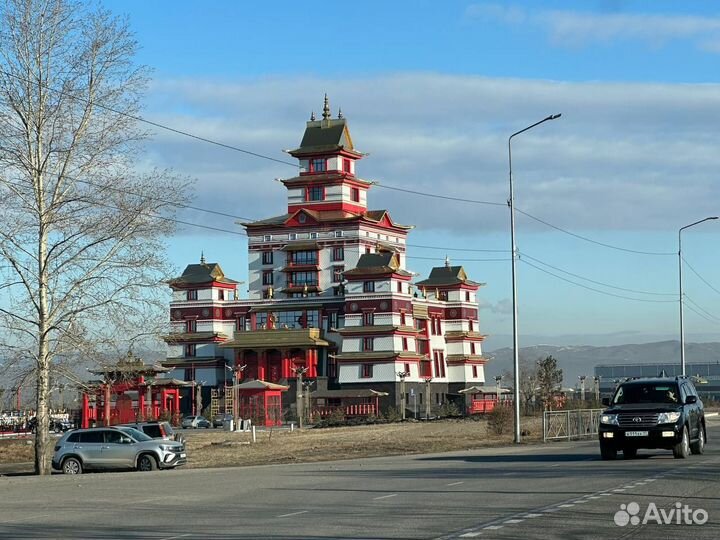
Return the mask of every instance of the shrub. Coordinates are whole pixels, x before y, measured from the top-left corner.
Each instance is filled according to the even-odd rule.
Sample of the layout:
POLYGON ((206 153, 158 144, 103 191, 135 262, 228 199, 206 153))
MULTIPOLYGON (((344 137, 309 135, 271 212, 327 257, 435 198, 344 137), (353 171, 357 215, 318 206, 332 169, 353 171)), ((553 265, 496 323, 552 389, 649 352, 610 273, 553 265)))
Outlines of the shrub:
POLYGON ((385 410, 383 414, 384 418, 389 422, 400 422, 402 419, 402 414, 401 410, 397 407, 393 406, 388 406, 385 410))
POLYGON ((441 405, 438 412, 440 417, 457 417, 461 416, 461 411, 457 404, 453 402, 446 402, 441 405))
POLYGON ((496 406, 491 412, 487 414, 488 422, 488 430, 495 435, 504 435, 508 429, 512 425, 513 419, 513 412, 511 408, 502 406, 496 406))

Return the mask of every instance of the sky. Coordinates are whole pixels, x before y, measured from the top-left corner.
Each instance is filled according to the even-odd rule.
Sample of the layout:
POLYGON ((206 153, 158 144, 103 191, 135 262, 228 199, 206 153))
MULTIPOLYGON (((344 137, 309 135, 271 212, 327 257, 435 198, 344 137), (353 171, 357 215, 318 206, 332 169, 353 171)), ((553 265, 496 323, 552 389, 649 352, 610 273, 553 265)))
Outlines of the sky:
MULTIPOLYGON (((457 2, 272 2, 268 3, 108 0, 103 4, 115 13, 127 15, 141 47, 137 61, 154 69, 143 114, 147 119, 282 161, 294 161, 281 150, 298 146, 311 111, 320 112, 327 92, 334 116, 341 106, 357 148, 369 154, 358 165, 358 176, 378 183, 368 195, 371 209, 388 209, 396 222, 415 225, 408 241, 408 268, 425 276, 448 255, 452 264, 462 264, 472 279, 486 284, 480 292, 480 330, 487 335, 486 350, 507 346, 512 330, 508 156, 508 136, 556 112, 562 115, 512 139, 512 157, 517 216, 519 336, 521 344, 616 344, 679 338, 678 229, 718 212, 720 155, 716 148, 720 111, 720 9, 712 2, 457 2), (409 190, 455 198, 451 201, 401 191, 409 190)), ((236 221, 285 214, 286 189, 273 179, 294 176, 293 167, 157 129, 137 166, 167 168, 196 179, 194 205, 236 216, 224 217, 183 209, 179 219, 232 232, 186 227, 168 242, 171 260, 178 272, 204 255, 237 280, 247 280, 246 242, 236 221)), ((687 340, 720 340, 719 219, 682 232, 687 340)))

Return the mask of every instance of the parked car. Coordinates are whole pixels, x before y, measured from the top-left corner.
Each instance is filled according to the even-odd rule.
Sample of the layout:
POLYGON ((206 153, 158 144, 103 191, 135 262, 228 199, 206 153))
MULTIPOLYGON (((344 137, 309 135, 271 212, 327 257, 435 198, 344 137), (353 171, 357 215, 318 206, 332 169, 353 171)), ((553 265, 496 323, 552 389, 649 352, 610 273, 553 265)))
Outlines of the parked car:
POLYGON ((215 416, 213 420, 213 427, 218 428, 222 428, 226 422, 228 422, 234 419, 233 415, 228 413, 223 413, 225 414, 220 414, 215 416))
POLYGON ((147 421, 127 424, 123 424, 123 426, 131 427, 140 431, 154 439, 172 440, 184 443, 186 439, 179 433, 175 432, 170 423, 166 421, 147 421))
MULTIPOLYGON (((63 419, 57 420, 51 418, 49 422, 49 431, 56 432, 65 432, 75 427, 72 421, 63 419)), ((27 427, 31 432, 35 433, 37 429, 37 424, 38 422, 36 417, 31 417, 27 423, 27 427)))
POLYGON ((55 445, 52 461, 52 467, 66 474, 80 474, 86 470, 117 469, 135 469, 141 471, 151 471, 157 469, 170 469, 186 463, 185 446, 180 442, 153 439, 136 429, 125 426, 81 429, 66 432, 55 445))
POLYGON ((621 450, 624 458, 631 459, 636 456, 638 449, 672 449, 675 458, 686 458, 690 453, 703 454, 707 436, 705 425, 704 407, 691 380, 685 376, 673 378, 641 378, 628 380, 619 385, 612 399, 604 399, 603 404, 609 406, 600 417, 599 438, 602 459, 615 459, 617 452, 621 450))
POLYGON ((211 427, 211 422, 202 416, 188 416, 183 419, 182 424, 182 428, 191 428, 195 429, 200 428, 206 428, 206 429, 211 427))

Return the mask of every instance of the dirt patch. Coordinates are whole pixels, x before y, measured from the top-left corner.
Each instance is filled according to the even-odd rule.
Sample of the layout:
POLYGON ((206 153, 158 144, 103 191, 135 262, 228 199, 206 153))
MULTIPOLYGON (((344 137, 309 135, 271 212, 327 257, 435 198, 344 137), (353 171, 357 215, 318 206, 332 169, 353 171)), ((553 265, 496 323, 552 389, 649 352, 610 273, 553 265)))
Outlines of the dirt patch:
MULTIPOLYGON (((445 452, 511 444, 512 430, 500 436, 488 433, 486 420, 457 419, 426 422, 409 422, 320 429, 257 431, 257 443, 251 443, 251 433, 233 433, 217 430, 185 431, 189 468, 199 468, 299 462, 309 462, 393 455, 445 452)), ((0 465, 34 461, 32 439, 0 440, 0 465)), ((522 421, 523 430, 529 429, 531 434, 522 438, 527 442, 542 440, 541 420, 537 418, 527 418, 522 421)), ((53 445, 48 449, 52 454, 53 445)))

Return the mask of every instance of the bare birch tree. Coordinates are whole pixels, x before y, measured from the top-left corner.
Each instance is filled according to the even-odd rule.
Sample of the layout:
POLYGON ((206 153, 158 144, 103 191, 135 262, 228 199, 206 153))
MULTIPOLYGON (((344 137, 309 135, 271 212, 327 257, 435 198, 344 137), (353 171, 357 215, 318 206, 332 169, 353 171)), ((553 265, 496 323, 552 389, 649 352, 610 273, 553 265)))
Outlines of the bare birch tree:
POLYGON ((0 0, 0 268, 1 358, 23 360, 33 372, 36 394, 37 426, 35 465, 37 474, 49 474, 49 401, 51 390, 63 376, 76 377, 72 364, 95 355, 107 356, 132 346, 142 335, 152 334, 166 317, 165 289, 159 282, 168 276, 162 238, 173 231, 174 223, 168 219, 177 203, 183 203, 188 182, 158 171, 139 172, 141 143, 147 135, 138 122, 141 95, 147 84, 146 71, 133 63, 137 45, 125 21, 92 4, 67 0, 0 0))

